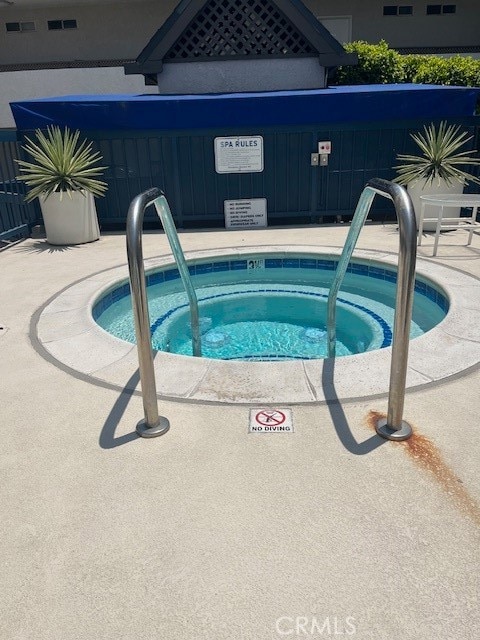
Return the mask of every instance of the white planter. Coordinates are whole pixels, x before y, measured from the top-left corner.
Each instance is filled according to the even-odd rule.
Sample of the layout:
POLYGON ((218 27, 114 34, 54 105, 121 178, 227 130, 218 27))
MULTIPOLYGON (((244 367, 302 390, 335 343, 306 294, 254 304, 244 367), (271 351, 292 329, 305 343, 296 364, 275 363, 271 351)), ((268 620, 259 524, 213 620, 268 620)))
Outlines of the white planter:
MULTIPOLYGON (((436 178, 432 184, 423 185, 425 181, 421 180, 408 184, 407 189, 412 201, 414 207, 417 227, 419 227, 419 219, 421 211, 421 203, 420 196, 425 195, 450 194, 455 195, 462 194, 464 183, 460 181, 453 182, 450 186, 442 179, 439 182, 436 178)), ((433 206, 427 206, 425 209, 423 231, 435 231, 438 217, 438 213, 433 206)), ((449 208, 448 215, 450 218, 460 217, 460 208, 449 208)))
POLYGON ((94 198, 92 194, 87 192, 72 192, 71 197, 66 193, 53 193, 47 198, 39 198, 48 242, 54 245, 64 245, 88 243, 99 239, 100 234, 94 198))

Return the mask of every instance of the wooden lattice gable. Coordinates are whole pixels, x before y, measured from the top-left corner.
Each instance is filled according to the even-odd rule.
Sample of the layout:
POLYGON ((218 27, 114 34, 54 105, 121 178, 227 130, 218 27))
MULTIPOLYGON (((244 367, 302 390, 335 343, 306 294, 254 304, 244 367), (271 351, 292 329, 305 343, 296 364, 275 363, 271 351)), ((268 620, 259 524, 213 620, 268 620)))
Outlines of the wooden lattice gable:
POLYGON ((126 73, 152 74, 161 72, 163 63, 235 59, 302 57, 317 57, 323 66, 335 66, 354 63, 354 59, 304 5, 300 0, 183 0, 153 37, 138 57, 135 63, 126 67, 126 73))

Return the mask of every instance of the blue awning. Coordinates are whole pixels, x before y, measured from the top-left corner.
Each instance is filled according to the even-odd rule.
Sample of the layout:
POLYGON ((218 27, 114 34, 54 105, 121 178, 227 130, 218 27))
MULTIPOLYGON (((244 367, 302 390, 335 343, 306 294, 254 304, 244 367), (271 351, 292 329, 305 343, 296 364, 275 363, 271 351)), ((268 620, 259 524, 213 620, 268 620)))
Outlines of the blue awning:
POLYGON ((222 94, 182 95, 95 95, 63 96, 13 102, 11 106, 17 127, 21 131, 31 130, 53 124, 83 130, 164 130, 237 128, 255 126, 290 126, 395 120, 456 118, 473 115, 480 92, 480 88, 408 84, 392 85, 370 85, 344 86, 313 90, 222 94))

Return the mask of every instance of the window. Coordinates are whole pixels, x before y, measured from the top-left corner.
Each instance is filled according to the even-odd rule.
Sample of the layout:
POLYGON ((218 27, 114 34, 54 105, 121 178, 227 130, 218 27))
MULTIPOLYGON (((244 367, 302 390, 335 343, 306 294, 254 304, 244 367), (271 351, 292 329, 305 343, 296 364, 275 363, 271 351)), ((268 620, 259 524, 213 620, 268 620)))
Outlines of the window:
POLYGON ((454 14, 456 13, 456 5, 448 4, 450 5, 432 4, 426 6, 426 14, 429 15, 454 14))
POLYGON ((413 15, 413 5, 384 5, 383 8, 383 16, 394 16, 409 15, 413 15))
POLYGON ((7 22, 5 24, 7 32, 28 32, 35 31, 35 22, 7 22))
POLYGON ((77 21, 72 19, 66 20, 50 20, 47 22, 48 30, 56 30, 77 29, 77 21))

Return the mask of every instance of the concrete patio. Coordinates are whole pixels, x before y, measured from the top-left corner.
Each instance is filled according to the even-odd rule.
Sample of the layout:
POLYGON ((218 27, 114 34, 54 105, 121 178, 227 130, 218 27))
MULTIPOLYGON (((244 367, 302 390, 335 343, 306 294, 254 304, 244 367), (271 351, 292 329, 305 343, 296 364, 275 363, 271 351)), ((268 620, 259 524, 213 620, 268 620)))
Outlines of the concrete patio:
MULTIPOLYGON (((480 633, 479 594, 480 578, 479 369, 476 363, 465 371, 407 392, 404 417, 415 427, 415 437, 401 444, 380 439, 371 428, 373 414, 386 411, 386 395, 332 404, 275 404, 276 408, 292 408, 294 434, 248 434, 249 406, 160 399, 160 412, 171 421, 171 430, 160 438, 146 441, 135 436, 135 425, 143 414, 141 396, 107 384, 94 383, 45 357, 35 331, 40 309, 70 284, 126 263, 125 236, 107 233, 96 243, 72 247, 52 247, 43 240, 29 239, 1 251, 0 325, 1 419, 3 442, 1 453, 2 558, 0 636, 9 640, 268 640, 340 636, 376 640, 475 640, 480 633)), ((183 232, 179 237, 186 252, 235 246, 300 245, 343 246, 347 225, 240 231, 183 232)), ((480 238, 476 234, 470 247, 465 246, 466 236, 458 231, 442 237, 437 257, 431 258, 433 237, 427 236, 419 249, 419 265, 437 264, 480 278, 480 238)), ((397 253, 398 237, 395 225, 370 225, 361 232, 359 249, 397 253)), ((144 237, 145 258, 169 254, 165 235, 147 232, 144 237)), ((469 300, 472 324, 479 318, 480 295, 469 300)))

